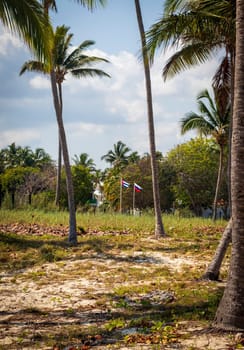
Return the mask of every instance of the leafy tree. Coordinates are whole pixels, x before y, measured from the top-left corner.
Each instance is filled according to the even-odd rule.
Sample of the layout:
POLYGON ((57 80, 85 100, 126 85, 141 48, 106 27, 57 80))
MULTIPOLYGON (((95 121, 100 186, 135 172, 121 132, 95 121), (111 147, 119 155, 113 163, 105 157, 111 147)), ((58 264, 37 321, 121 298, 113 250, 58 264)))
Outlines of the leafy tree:
POLYGON ((243 120, 244 116, 244 101, 243 99, 244 89, 244 24, 243 20, 244 14, 244 4, 242 0, 236 0, 236 11, 237 15, 236 22, 236 54, 235 77, 235 89, 234 102, 232 150, 231 182, 232 200, 232 249, 230 267, 227 282, 224 293, 216 313, 215 322, 217 327, 226 330, 244 331, 244 266, 243 262, 244 252, 243 232, 244 222, 244 200, 243 191, 244 187, 243 166, 242 160, 244 156, 243 120))
POLYGON ((162 220, 162 216, 160 204, 159 182, 158 179, 158 171, 156 157, 155 135, 154 126, 154 122, 153 109, 152 98, 151 81, 150 72, 149 61, 147 53, 145 49, 146 43, 145 32, 144 27, 139 0, 135 0, 135 4, 137 20, 141 39, 141 49, 143 60, 144 71, 146 88, 147 104, 148 120, 149 138, 150 150, 151 162, 152 180, 153 196, 154 200, 155 222, 155 237, 165 236, 165 232, 162 220))
POLYGON ((40 169, 41 168, 27 168, 28 170, 29 171, 25 174, 23 183, 19 185, 18 191, 22 198, 27 195, 28 201, 28 205, 32 205, 32 196, 44 191, 49 190, 54 179, 54 167, 51 166, 40 169))
MULTIPOLYGON (((174 171, 176 175, 176 182, 173 187, 175 193, 175 197, 177 202, 192 209, 196 215, 201 215, 201 211, 202 207, 211 205, 215 189, 217 175, 218 153, 213 140, 209 139, 196 138, 177 146, 168 153, 166 158, 174 171)), ((226 199, 226 191, 221 192, 223 198, 226 199)))
POLYGON ((11 206, 13 210, 15 207, 15 196, 17 191, 21 184, 23 184, 25 179, 26 174, 30 172, 30 170, 31 169, 18 166, 15 167, 6 169, 4 173, 1 177, 3 189, 7 191, 10 194, 11 198, 11 206))
POLYGON ((217 99, 219 94, 215 93, 215 99, 214 101, 207 90, 203 90, 205 91, 200 92, 197 97, 199 114, 192 112, 188 113, 185 117, 181 119, 181 130, 182 134, 194 129, 198 130, 200 134, 207 136, 212 135, 216 141, 216 142, 219 147, 219 165, 218 174, 215 193, 213 204, 213 221, 216 217, 218 196, 223 175, 224 156, 224 151, 226 146, 228 142, 229 135, 230 117, 231 109, 230 104, 230 100, 225 101, 217 99))
POLYGON ((120 202, 120 200, 119 195, 120 191, 121 173, 120 168, 115 166, 111 168, 106 171, 106 176, 104 180, 104 187, 103 185, 104 190, 105 198, 109 203, 109 207, 110 209, 119 210, 120 202))
MULTIPOLYGON (((75 207, 77 208, 78 206, 82 207, 86 204, 88 200, 92 198, 93 186, 92 175, 87 167, 86 167, 82 165, 75 165, 71 167, 74 187, 75 199, 75 207)), ((68 205, 67 196, 67 192, 65 189, 65 175, 63 172, 61 184, 62 182, 61 189, 61 203, 63 207, 67 207, 68 205)))

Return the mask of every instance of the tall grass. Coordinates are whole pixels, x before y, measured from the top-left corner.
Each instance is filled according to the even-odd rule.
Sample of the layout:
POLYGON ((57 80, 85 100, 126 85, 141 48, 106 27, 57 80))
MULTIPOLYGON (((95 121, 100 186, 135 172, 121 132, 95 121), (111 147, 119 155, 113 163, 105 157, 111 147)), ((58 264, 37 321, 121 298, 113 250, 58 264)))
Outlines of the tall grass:
MULTIPOLYGON (((143 214, 139 216, 126 215, 114 213, 116 214, 96 213, 95 215, 90 213, 77 213, 77 226, 81 227, 85 230, 117 231, 130 233, 143 232, 154 234, 155 216, 148 214, 143 214)), ((3 224, 17 223, 24 224, 36 224, 54 226, 59 225, 68 226, 69 220, 69 216, 67 211, 47 211, 41 210, 29 209, 27 210, 0 210, 0 223, 3 224)), ((171 235, 179 231, 189 231, 195 227, 222 227, 226 225, 226 221, 216 221, 214 224, 210 219, 196 218, 184 218, 172 215, 165 215, 163 217, 163 221, 167 234, 171 235)))

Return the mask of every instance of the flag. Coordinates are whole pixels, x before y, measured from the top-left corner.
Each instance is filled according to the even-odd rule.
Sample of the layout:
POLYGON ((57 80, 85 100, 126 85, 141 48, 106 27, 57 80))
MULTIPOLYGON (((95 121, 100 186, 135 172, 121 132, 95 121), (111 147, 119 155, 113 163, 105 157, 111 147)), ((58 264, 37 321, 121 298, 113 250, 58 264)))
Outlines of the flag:
POLYGON ((141 192, 143 188, 137 184, 135 182, 134 185, 134 191, 137 192, 141 192))
POLYGON ((130 184, 124 180, 122 178, 121 183, 122 187, 127 188, 131 185, 130 184))

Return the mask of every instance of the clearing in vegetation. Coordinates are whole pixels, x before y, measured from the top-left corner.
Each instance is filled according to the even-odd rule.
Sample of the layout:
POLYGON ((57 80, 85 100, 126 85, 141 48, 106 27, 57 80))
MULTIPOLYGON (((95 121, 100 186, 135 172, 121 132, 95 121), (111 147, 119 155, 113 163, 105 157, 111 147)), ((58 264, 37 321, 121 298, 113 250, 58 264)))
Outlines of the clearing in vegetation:
POLYGON ((0 349, 48 349, 52 350, 121 349, 201 349, 228 350, 244 348, 244 337, 240 334, 221 333, 210 327, 223 292, 228 266, 229 255, 228 253, 221 270, 221 281, 215 282, 199 281, 213 255, 226 223, 197 219, 186 219, 167 216, 163 218, 168 237, 155 240, 154 235, 154 217, 148 216, 135 217, 119 215, 77 215, 77 222, 80 230, 77 247, 69 246, 67 242, 67 231, 68 214, 64 213, 51 214, 42 212, 0 211, 0 349))

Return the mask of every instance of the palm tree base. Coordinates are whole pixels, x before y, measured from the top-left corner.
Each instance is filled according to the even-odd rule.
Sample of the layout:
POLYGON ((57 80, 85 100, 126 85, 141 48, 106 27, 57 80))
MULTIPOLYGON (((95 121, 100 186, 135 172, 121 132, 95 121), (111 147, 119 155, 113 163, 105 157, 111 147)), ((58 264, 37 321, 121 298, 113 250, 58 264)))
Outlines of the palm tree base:
POLYGON ((209 281, 220 281, 219 278, 219 273, 209 272, 209 271, 203 275, 200 279, 202 282, 202 280, 209 281))

